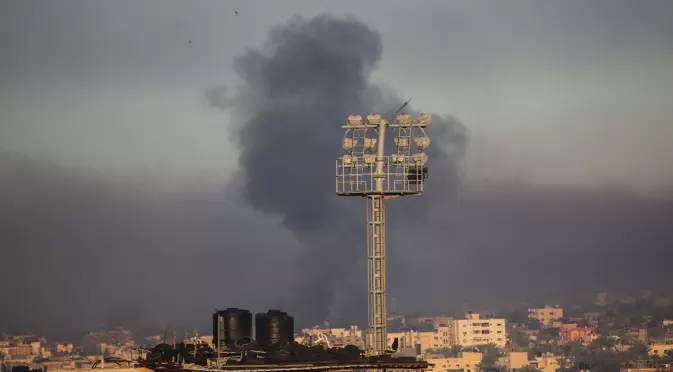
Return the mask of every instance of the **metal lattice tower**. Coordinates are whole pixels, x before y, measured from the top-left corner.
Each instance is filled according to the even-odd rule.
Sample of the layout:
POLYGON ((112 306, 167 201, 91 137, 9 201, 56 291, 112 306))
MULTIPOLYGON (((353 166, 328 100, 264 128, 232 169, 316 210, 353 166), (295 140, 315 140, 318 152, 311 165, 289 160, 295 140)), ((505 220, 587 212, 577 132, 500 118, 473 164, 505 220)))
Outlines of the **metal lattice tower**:
POLYGON ((407 195, 417 195, 423 192, 424 181, 427 176, 427 155, 424 151, 429 145, 430 141, 423 130, 431 121, 430 115, 422 114, 413 120, 408 114, 397 114, 392 125, 379 114, 369 114, 364 121, 361 115, 351 115, 343 127, 346 131, 343 140, 343 146, 346 154, 336 160, 336 193, 341 196, 358 196, 366 198, 366 207, 368 270, 368 307, 369 333, 367 341, 367 350, 370 355, 383 355, 387 350, 386 267, 385 200, 407 195), (393 129, 395 150, 387 155, 385 146, 387 129, 393 129))

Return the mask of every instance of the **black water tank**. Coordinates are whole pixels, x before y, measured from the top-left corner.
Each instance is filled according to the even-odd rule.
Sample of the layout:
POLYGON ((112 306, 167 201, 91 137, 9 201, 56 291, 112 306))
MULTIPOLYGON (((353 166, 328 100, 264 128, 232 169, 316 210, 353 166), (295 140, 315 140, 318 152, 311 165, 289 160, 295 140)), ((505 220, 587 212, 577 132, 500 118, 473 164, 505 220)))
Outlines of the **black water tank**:
POLYGON ((294 337, 294 318, 279 310, 270 310, 266 313, 258 313, 255 317, 255 332, 257 344, 263 349, 268 349, 282 346, 289 342, 293 341, 294 337))
POLYGON ((250 311, 236 308, 228 308, 224 310, 220 310, 213 314, 213 344, 216 348, 219 339, 220 346, 225 346, 234 347, 237 340, 243 337, 252 337, 252 315, 250 311), (222 324, 219 334, 218 333, 218 321, 221 316, 222 324))

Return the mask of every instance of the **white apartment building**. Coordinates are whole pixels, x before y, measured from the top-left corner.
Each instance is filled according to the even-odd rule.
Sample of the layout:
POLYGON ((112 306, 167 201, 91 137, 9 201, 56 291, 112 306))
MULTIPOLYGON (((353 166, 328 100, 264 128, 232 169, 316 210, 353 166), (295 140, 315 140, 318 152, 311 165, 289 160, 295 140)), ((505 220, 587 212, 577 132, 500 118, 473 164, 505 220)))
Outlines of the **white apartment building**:
POLYGON ((506 336, 506 319, 482 319, 478 313, 467 313, 465 319, 452 321, 453 344, 465 347, 492 344, 502 347, 506 346, 507 337, 506 336))

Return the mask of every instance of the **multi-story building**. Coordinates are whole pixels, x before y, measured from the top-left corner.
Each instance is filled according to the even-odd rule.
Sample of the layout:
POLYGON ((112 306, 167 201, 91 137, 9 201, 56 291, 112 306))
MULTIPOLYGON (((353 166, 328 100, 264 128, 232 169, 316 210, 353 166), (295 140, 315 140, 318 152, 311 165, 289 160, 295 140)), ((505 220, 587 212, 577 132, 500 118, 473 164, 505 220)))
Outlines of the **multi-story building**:
POLYGON ((504 347, 507 343, 506 328, 506 319, 482 318, 479 314, 473 313, 468 313, 465 319, 456 320, 454 319, 445 319, 443 323, 439 323, 433 331, 425 331, 409 330, 398 332, 388 332, 387 335, 389 346, 397 337, 399 348, 414 348, 417 355, 425 354, 427 350, 432 349, 450 348, 455 345, 467 347, 494 344, 500 347, 504 347))
POLYGON ((459 320, 454 320, 451 325, 453 338, 452 345, 460 345, 464 347, 490 344, 494 344, 500 347, 504 347, 507 341, 506 332, 506 319, 496 318, 490 318, 482 319, 478 313, 467 313, 465 319, 459 320))
POLYGON ((562 322, 563 314, 563 309, 557 305, 553 306, 548 305, 543 308, 536 308, 528 309, 528 318, 538 320, 541 325, 545 327, 559 327, 562 322))

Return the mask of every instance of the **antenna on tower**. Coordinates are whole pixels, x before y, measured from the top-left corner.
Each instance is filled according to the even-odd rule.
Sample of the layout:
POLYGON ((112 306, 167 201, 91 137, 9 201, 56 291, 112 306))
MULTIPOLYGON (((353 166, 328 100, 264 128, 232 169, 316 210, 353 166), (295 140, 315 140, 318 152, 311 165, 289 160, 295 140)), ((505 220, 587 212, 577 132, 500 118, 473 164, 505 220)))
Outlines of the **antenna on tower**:
POLYGON ((410 97, 409 100, 408 100, 402 104, 402 106, 394 113, 396 114, 400 113, 401 110, 409 104, 412 99, 412 97, 410 97))

